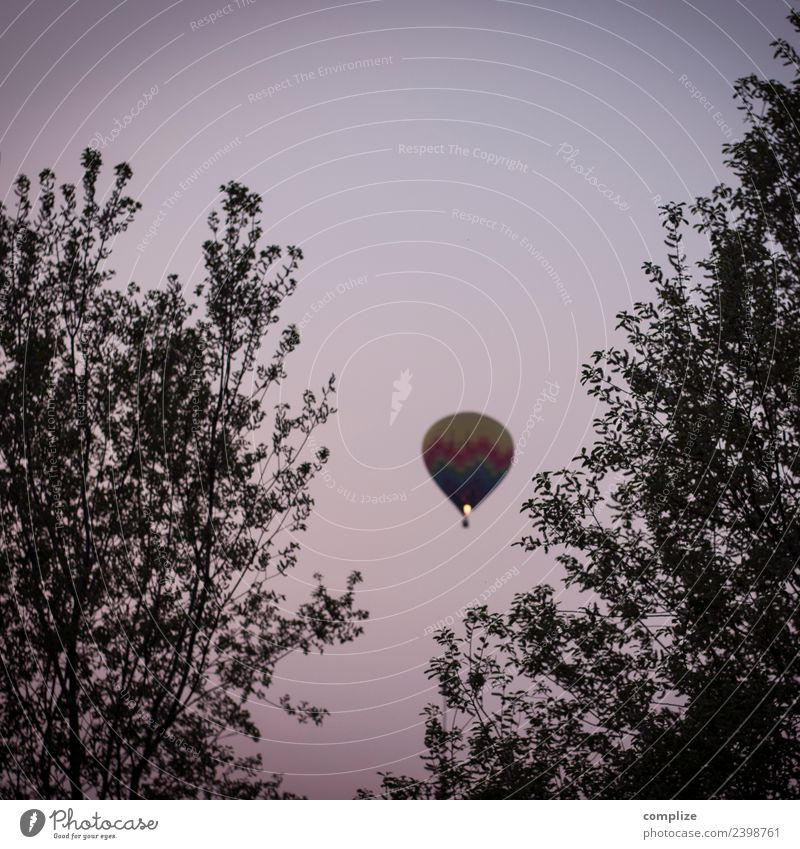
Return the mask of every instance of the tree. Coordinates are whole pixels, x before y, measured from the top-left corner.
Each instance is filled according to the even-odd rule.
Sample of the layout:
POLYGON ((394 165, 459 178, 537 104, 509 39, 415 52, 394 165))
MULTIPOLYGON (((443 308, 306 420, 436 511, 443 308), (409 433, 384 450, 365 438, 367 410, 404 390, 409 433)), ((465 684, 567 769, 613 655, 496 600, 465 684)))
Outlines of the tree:
MULTIPOLYGON (((104 201, 98 198, 101 157, 89 149, 83 153, 83 198, 72 184, 56 189, 52 171, 42 171, 36 200, 24 175, 16 180, 16 210, 0 209, 0 400, 0 510, 3 550, 0 603, 3 673, 0 677, 0 720, 6 744, 0 752, 0 793, 7 797, 178 798, 204 796, 276 796, 280 782, 262 771, 260 756, 248 753, 246 742, 259 734, 248 711, 249 699, 266 700, 278 662, 292 652, 310 653, 357 637, 366 614, 354 606, 359 573, 353 572, 342 595, 332 596, 320 582, 294 614, 287 610, 279 580, 297 562, 298 540, 313 507, 308 485, 328 458, 324 447, 310 453, 309 435, 332 414, 333 377, 318 395, 307 389, 296 415, 285 401, 272 404, 299 336, 294 325, 282 329, 270 358, 263 350, 282 303, 295 290, 300 249, 261 246, 261 198, 234 181, 222 187, 222 212, 209 215, 211 236, 203 245, 206 279, 194 292, 205 308, 199 318, 173 275, 162 289, 114 288, 108 263, 114 240, 125 231, 140 205, 124 194, 132 171, 120 164, 104 201)), ((302 721, 321 722, 325 710, 284 696, 273 703, 302 721)))
MULTIPOLYGON (((794 74, 790 84, 746 76, 734 88, 748 131, 724 149, 738 187, 719 186, 690 207, 675 202, 663 208, 668 269, 649 262, 643 266, 655 289, 655 302, 638 304, 617 316, 627 344, 595 353, 581 375, 589 393, 602 403, 603 414, 594 421, 595 439, 567 468, 534 477, 532 497, 525 503, 532 531, 519 542, 527 551, 554 551, 564 570, 564 584, 581 592, 579 609, 567 610, 549 585, 516 596, 508 612, 469 611, 461 637, 448 628, 436 636, 442 651, 428 669, 443 695, 445 710, 431 704, 426 711, 427 781, 384 774, 383 793, 395 797, 796 798, 800 793, 800 663, 800 570, 800 457, 800 247, 796 203, 800 193, 800 57, 785 40, 778 40, 774 52, 794 74), (694 280, 682 246, 689 221, 709 241, 709 252, 694 280)), ((800 30, 800 16, 793 12, 789 20, 800 30)))

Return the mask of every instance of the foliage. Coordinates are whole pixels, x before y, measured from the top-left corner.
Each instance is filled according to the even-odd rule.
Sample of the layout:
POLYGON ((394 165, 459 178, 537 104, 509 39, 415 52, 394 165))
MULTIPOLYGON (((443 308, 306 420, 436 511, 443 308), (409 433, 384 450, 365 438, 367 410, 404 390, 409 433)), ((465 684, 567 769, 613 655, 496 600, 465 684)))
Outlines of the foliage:
MULTIPOLYGON (((275 796, 279 782, 261 769, 261 757, 230 741, 258 737, 247 702, 267 700, 277 665, 287 654, 316 652, 358 636, 365 613, 354 607, 357 572, 337 598, 320 583, 294 614, 279 587, 283 575, 295 565, 301 533, 313 508, 308 485, 327 459, 327 449, 306 449, 311 433, 332 414, 333 377, 318 395, 308 389, 296 414, 284 400, 267 407, 286 377, 285 360, 300 342, 294 325, 281 330, 270 358, 262 350, 284 300, 293 293, 301 250, 261 247, 260 198, 235 182, 222 187, 222 211, 209 216, 210 238, 203 244, 206 278, 194 293, 206 306, 199 318, 173 275, 161 289, 115 288, 108 262, 114 242, 129 226, 139 205, 124 193, 132 171, 120 164, 104 201, 99 199, 100 155, 87 149, 83 155, 82 199, 72 184, 56 189, 53 172, 42 171, 36 199, 26 177, 17 178, 15 211, 0 208, 0 403, 0 512, 4 553, 0 583, 3 674, 0 678, 0 719, 6 744, 0 753, 0 793, 7 797, 175 798, 205 796, 275 796)), ((321 722, 325 710, 281 696, 274 704, 305 721, 321 722)))

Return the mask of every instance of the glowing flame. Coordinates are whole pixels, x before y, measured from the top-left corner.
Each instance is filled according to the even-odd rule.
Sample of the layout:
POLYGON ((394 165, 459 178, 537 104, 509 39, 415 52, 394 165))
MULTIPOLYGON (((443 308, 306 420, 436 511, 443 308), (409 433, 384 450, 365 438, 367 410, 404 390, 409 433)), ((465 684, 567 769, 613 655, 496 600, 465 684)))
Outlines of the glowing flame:
POLYGON ((471 512, 472 508, 470 504, 467 504, 463 505, 463 512, 465 517, 469 516, 471 512))

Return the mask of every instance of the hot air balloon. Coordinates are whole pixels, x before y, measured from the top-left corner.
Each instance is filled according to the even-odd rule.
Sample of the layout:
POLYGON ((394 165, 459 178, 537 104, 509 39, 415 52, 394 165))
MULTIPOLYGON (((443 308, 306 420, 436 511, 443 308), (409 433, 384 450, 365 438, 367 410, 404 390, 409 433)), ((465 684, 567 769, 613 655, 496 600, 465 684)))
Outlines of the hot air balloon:
POLYGON ((514 450, 512 440, 506 429, 498 421, 473 411, 446 416, 432 425, 425 435, 422 448, 425 465, 434 480, 463 516, 463 525, 467 527, 470 513, 502 479, 512 463, 514 450))

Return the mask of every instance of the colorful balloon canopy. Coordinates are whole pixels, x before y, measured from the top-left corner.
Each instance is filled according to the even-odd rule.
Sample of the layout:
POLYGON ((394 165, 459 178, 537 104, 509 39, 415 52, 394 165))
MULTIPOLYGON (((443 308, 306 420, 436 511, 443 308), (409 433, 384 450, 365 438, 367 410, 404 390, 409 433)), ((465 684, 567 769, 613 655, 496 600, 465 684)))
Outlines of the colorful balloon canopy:
POLYGON ((466 412, 448 416, 436 422, 427 432, 423 441, 423 457, 426 467, 436 483, 464 516, 463 524, 467 527, 469 514, 489 493, 499 482, 509 469, 513 459, 514 449, 512 440, 506 429, 497 421, 480 413, 466 412))

